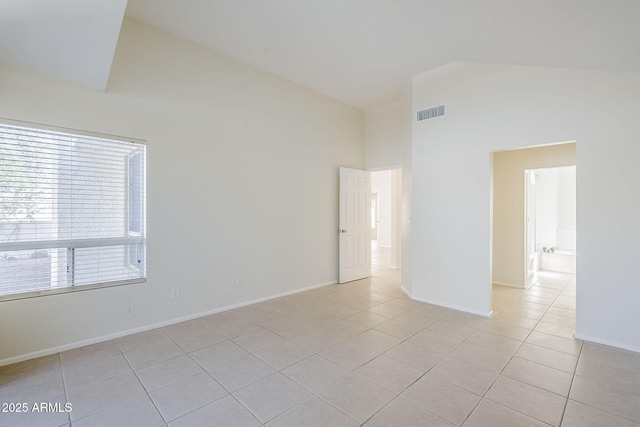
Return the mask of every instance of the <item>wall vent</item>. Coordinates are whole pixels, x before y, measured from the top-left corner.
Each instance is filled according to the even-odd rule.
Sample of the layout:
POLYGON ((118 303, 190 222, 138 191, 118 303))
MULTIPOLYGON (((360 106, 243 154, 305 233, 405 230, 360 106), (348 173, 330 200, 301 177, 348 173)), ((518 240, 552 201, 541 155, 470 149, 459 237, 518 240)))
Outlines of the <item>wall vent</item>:
POLYGON ((431 107, 421 110, 417 111, 417 122, 433 119, 439 117, 446 116, 446 106, 447 105, 443 104, 435 106, 431 107))

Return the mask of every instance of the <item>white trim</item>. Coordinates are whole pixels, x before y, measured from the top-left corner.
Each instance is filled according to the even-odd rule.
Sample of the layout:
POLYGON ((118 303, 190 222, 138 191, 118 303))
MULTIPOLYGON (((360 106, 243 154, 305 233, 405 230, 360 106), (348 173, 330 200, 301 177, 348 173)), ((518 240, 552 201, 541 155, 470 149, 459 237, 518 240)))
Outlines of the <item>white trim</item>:
POLYGON ((12 294, 0 295, 0 302, 21 300, 25 299, 34 298, 52 295, 60 295, 68 293, 85 291, 89 290, 128 285, 146 283, 146 277, 115 281, 109 282, 104 282, 86 285, 68 286, 57 288, 41 290, 12 294))
POLYGON ((598 338, 587 335, 579 334, 577 333, 573 335, 575 339, 579 339, 588 342, 592 343, 605 345, 616 348, 630 351, 640 353, 640 347, 636 346, 632 346, 625 344, 613 341, 598 338))
POLYGON ((510 283, 496 281, 492 281, 492 284, 497 285, 510 287, 520 289, 526 289, 526 287, 510 283))
POLYGON ((33 352, 0 360, 0 366, 8 365, 40 357, 51 355, 89 345, 107 341, 129 335, 163 327, 217 313, 282 297, 326 286, 337 284, 337 280, 318 284, 257 299, 214 309, 166 321, 131 329, 102 336, 33 352))
POLYGON ((472 314, 490 318, 493 316, 493 311, 491 310, 487 312, 483 312, 469 309, 465 307, 454 305, 444 303, 431 300, 418 298, 414 297, 411 297, 413 300, 426 303, 443 307, 472 314))
POLYGON ((133 237, 98 238, 88 239, 62 239, 9 242, 0 244, 0 251, 14 251, 38 249, 67 248, 88 248, 112 246, 142 244, 146 244, 146 237, 133 237))
POLYGON ((492 310, 488 312, 481 312, 474 310, 470 310, 464 307, 446 304, 439 302, 437 302, 430 300, 413 297, 401 283, 401 288, 404 293, 410 298, 415 301, 422 302, 443 307, 460 311, 489 318, 492 318, 494 314, 492 310))

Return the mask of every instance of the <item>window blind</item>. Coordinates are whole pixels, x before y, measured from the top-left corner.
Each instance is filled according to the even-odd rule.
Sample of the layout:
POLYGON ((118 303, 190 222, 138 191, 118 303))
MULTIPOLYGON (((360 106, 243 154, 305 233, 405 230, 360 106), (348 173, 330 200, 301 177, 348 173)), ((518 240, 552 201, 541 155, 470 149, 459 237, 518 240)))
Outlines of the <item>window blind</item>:
POLYGON ((24 297, 92 287, 144 281, 146 273, 146 200, 146 147, 143 142, 66 130, 25 126, 9 123, 0 123, 0 298, 24 297))

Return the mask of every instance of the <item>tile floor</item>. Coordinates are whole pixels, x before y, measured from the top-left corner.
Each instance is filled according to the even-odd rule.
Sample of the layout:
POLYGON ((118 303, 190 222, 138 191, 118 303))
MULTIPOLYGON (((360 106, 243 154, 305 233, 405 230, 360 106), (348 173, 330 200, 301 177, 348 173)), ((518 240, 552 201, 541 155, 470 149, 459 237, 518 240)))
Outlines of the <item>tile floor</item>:
POLYGON ((217 314, 179 324, 0 368, 0 402, 71 402, 72 412, 36 413, 0 413, 0 426, 171 426, 403 426, 640 426, 640 354, 573 340, 575 317, 575 279, 563 274, 541 274, 538 281, 526 291, 496 286, 493 291, 494 319, 488 319, 410 300, 400 289, 400 272, 385 267, 385 253, 379 250, 372 278, 341 285, 334 285, 217 314))

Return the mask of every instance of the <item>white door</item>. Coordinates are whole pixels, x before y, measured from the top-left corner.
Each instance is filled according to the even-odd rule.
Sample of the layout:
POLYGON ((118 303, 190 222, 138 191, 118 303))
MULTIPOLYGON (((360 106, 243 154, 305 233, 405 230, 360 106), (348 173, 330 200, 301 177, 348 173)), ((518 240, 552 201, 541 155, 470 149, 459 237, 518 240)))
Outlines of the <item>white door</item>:
POLYGON ((344 168, 340 168, 339 247, 339 282, 343 283, 365 278, 370 276, 371 268, 371 190, 370 173, 366 171, 344 168))

